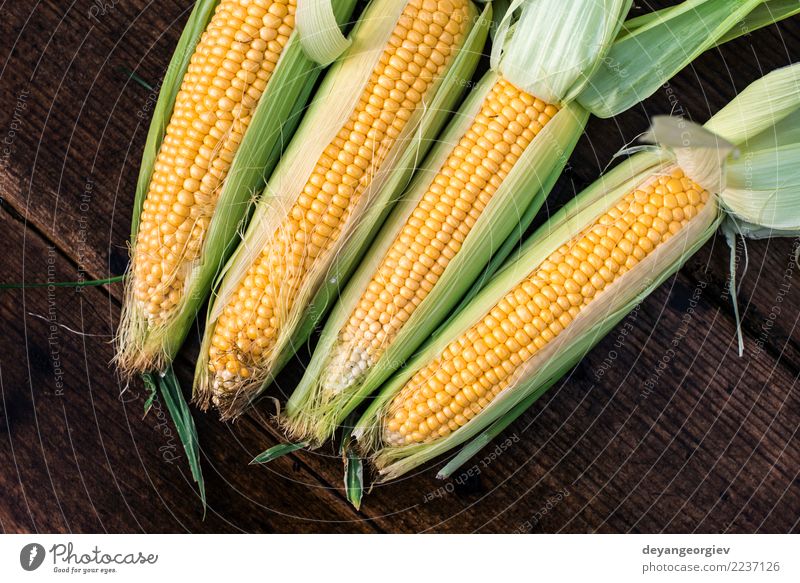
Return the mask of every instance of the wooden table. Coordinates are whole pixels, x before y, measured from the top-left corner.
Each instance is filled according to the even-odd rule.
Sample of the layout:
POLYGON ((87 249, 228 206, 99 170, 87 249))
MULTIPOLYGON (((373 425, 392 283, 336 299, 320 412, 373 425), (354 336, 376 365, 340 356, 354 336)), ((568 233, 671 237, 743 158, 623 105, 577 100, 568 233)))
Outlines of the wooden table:
MULTIPOLYGON (((204 521, 176 435, 160 404, 142 420, 143 386, 123 386, 109 364, 122 291, 120 284, 82 290, 41 288, 0 292, 0 464, 0 530, 7 532, 514 532, 785 532, 797 530, 800 517, 799 375, 800 371, 800 275, 794 261, 797 240, 747 242, 748 271, 739 275, 745 355, 738 357, 735 322, 727 292, 728 248, 718 236, 622 323, 567 376, 497 441, 509 444, 449 481, 436 481, 434 465, 394 483, 374 487, 359 513, 349 506, 342 492, 342 466, 333 448, 297 453, 266 466, 250 467, 246 462, 279 439, 266 401, 234 425, 223 424, 212 414, 196 414, 209 496, 209 511, 204 521)), ((155 85, 163 73, 192 3, 188 0, 76 0, 2 1, 0 25, 0 229, 0 282, 42 282, 100 278, 124 273, 134 187, 154 96, 121 71, 127 67, 155 85)), ((795 19, 706 53, 644 104, 612 120, 592 120, 548 206, 551 213, 600 174, 618 150, 646 128, 649 115, 673 111, 702 122, 761 74, 800 57, 800 22, 795 19)), ((301 354, 269 394, 283 398, 297 380, 308 355, 301 354)), ((193 337, 176 364, 181 379, 189 387, 198 340, 193 337)))

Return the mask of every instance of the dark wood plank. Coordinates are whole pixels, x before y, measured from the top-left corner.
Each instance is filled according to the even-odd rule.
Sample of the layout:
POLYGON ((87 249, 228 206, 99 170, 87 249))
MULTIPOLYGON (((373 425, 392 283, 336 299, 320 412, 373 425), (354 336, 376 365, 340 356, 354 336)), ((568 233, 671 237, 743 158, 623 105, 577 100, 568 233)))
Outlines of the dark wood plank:
MULTIPOLYGON (((773 239, 755 242, 739 238, 736 246, 738 302, 743 328, 748 338, 744 348, 750 355, 757 356, 765 352, 789 362, 800 363, 800 331, 798 327, 798 313, 795 308, 800 300, 800 287, 797 282, 798 267, 796 254, 800 241, 790 238, 773 239)), ((696 281, 706 281, 717 297, 728 298, 730 279, 729 267, 730 249, 726 243, 720 241, 717 245, 704 247, 685 268, 684 272, 696 281)))
MULTIPOLYGON (((78 259, 80 268, 94 273, 123 272, 127 259, 125 232, 129 231, 131 205, 140 156, 153 104, 152 94, 128 79, 119 67, 135 70, 156 85, 167 65, 191 3, 170 1, 158 3, 157 8, 148 1, 117 3, 104 14, 96 15, 97 4, 89 0, 71 3, 41 2, 32 7, 18 2, 5 9, 0 34, 17 40, 4 56, 2 95, 11 104, 24 95, 27 103, 2 180, 8 185, 3 196, 16 198, 16 207, 23 210, 26 218, 44 232, 53 233, 56 244, 78 259)), ((5 107, 0 118, 3 128, 10 126, 13 112, 5 107)))
MULTIPOLYGON (((223 424, 210 415, 197 415, 210 505, 205 521, 186 466, 186 458, 161 402, 142 420, 143 389, 136 383, 125 392, 109 364, 113 352, 109 343, 118 314, 118 303, 102 290, 88 288, 79 293, 72 290, 43 288, 0 293, 0 319, 3 323, 4 350, 0 356, 0 387, 1 391, 0 456, 5 471, 0 479, 0 522, 6 532, 163 532, 372 531, 341 498, 326 490, 307 466, 288 458, 279 461, 267 471, 253 471, 245 464, 264 443, 263 430, 247 418, 233 426, 223 424)), ((3 275, 13 280, 61 281, 70 277, 74 266, 6 211, 0 211, 0 226, 7 235, 3 275)))

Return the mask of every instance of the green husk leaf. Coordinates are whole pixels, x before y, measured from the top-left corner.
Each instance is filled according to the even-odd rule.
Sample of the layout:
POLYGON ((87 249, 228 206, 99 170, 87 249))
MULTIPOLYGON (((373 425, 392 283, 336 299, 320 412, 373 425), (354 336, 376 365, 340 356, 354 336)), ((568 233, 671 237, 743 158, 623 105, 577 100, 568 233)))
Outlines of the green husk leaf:
MULTIPOLYGON (((206 496, 204 480, 200 460, 200 452, 197 431, 186 400, 183 395, 179 384, 171 366, 169 366, 164 373, 157 377, 157 381, 160 391, 177 431, 187 457, 193 479, 197 484, 204 512, 206 508, 206 496)), ((152 379, 145 381, 146 386, 152 386, 152 379)), ((151 375, 144 373, 143 378, 151 375)))
POLYGON ((703 52, 721 42, 725 35, 761 4, 763 0, 689 0, 678 5, 632 21, 633 31, 623 27, 623 31, 610 49, 577 99, 587 109, 596 116, 605 118, 617 115, 653 94, 659 87, 703 52))
POLYGON ((511 4, 511 0, 491 0, 493 16, 490 30, 490 37, 494 43, 500 25, 511 4))
POLYGON ((642 32, 650 28, 657 27, 667 19, 672 18, 692 10, 698 5, 707 0, 685 0, 675 5, 642 14, 642 15, 630 18, 626 20, 620 32, 615 40, 617 42, 636 32, 642 32))
POLYGON ((630 7, 632 0, 574 0, 568 3, 561 0, 514 0, 498 26, 492 56, 492 67, 517 86, 549 103, 561 103, 571 100, 588 80, 615 38, 630 7))
POLYGON ((795 145, 769 150, 746 151, 740 160, 729 164, 728 180, 723 199, 726 209, 738 220, 764 228, 786 233, 800 230, 800 145, 795 145), (774 196, 779 189, 783 192, 782 196, 774 196))
POLYGON ((747 236, 763 236, 770 231, 775 236, 786 236, 800 231, 800 63, 775 70, 750 85, 704 125, 705 130, 721 136, 738 147, 738 151, 727 160, 725 167, 725 187, 720 193, 722 204, 737 227, 734 231, 747 236))
MULTIPOLYGON (((389 155, 370 186, 370 194, 361 196, 368 204, 332 254, 332 262, 316 276, 308 278, 309 282, 297 297, 305 297, 307 291, 313 291, 308 303, 297 300, 305 309, 296 311, 296 321, 285 327, 270 365, 270 373, 262 385, 249 387, 235 395, 236 402, 221 412, 224 418, 240 414, 266 387, 299 347, 303 345, 337 296, 340 288, 352 272, 417 165, 419 159, 424 156, 474 72, 487 36, 491 17, 491 9, 488 5, 479 18, 473 6, 472 29, 445 76, 439 80, 433 97, 414 123, 409 122, 408 131, 398 138, 396 155, 389 155)), ((240 248, 225 268, 225 278, 219 289, 217 304, 210 311, 195 383, 196 387, 206 385, 204 369, 212 330, 219 308, 250 262, 253 252, 262 248, 263 234, 271 232, 269 221, 280 215, 270 211, 272 205, 281 206, 272 196, 263 199, 240 248)), ((290 174, 294 158, 313 159, 304 147, 307 142, 319 142, 318 131, 323 119, 330 125, 331 102, 320 102, 312 107, 285 156, 286 168, 283 174, 290 174)), ((347 55, 363 53, 359 40, 359 29, 379 23, 381 19, 369 17, 370 11, 384 16, 390 0, 383 0, 372 4, 353 32, 354 42, 344 59, 338 61, 326 78, 319 92, 323 96, 331 92, 339 72, 338 68, 348 61, 347 55)), ((292 188, 283 185, 280 166, 271 180, 282 183, 282 192, 292 192, 292 188)), ((367 29, 363 34, 364 38, 370 39, 367 29)))
POLYGON ((761 132, 746 139, 739 147, 739 154, 731 163, 738 163, 750 152, 766 151, 772 149, 778 149, 793 145, 800 142, 800 109, 796 109, 794 112, 790 113, 784 117, 780 116, 782 121, 776 126, 767 128, 761 132))
POLYGON ((297 6, 296 15, 296 25, 305 53, 313 60, 321 65, 326 66, 333 62, 350 46, 351 42, 341 31, 332 4, 332 0, 300 0, 297 6))
POLYGON ((744 353, 744 340, 742 332, 741 321, 738 305, 738 287, 736 283, 737 270, 736 251, 736 235, 733 223, 727 220, 722 223, 721 230, 725 237, 730 250, 729 263, 729 275, 728 288, 734 312, 734 317, 736 324, 736 330, 738 342, 738 351, 740 358, 744 353))
POLYGON ((352 447, 348 447, 345 452, 345 488, 348 501, 353 505, 356 510, 360 510, 363 494, 363 463, 360 457, 352 447))
POLYGON ((251 465, 256 464, 265 464, 296 451, 308 447, 308 442, 300 442, 298 443, 281 443, 266 450, 254 458, 250 463, 251 465))
MULTIPOLYGON (((727 105, 710 119, 704 126, 708 130, 723 137, 735 145, 746 147, 750 139, 758 139, 769 146, 770 136, 777 131, 781 132, 783 143, 790 143, 800 131, 795 124, 779 124, 782 120, 795 113, 800 106, 800 63, 777 69, 767 74, 744 89, 727 105)), ((758 147, 757 143, 750 147, 758 147)))
POLYGON ((351 420, 344 424, 343 435, 344 435, 340 449, 340 455, 342 455, 344 464, 344 484, 346 497, 356 510, 360 510, 364 489, 363 485, 364 479, 363 466, 363 462, 356 449, 351 432, 353 420, 351 416, 351 420))
POLYGON ((150 410, 157 396, 157 386, 153 379, 152 375, 148 374, 143 374, 141 377, 148 395, 145 401, 143 409, 143 417, 146 417, 150 410))
MULTIPOLYGON (((235 247, 248 216, 252 201, 277 163, 284 146, 295 130, 321 69, 304 54, 297 34, 293 33, 283 51, 270 80, 258 103, 251 122, 236 153, 222 187, 204 242, 200 258, 193 263, 183 291, 181 302, 168 322, 158 327, 149 327, 145 317, 133 302, 126 301, 118 342, 118 361, 123 369, 144 370, 162 370, 173 359, 189 331, 200 307, 205 300, 225 260, 235 247)), ((141 169, 136 208, 140 208, 147 190, 155 159, 147 148, 141 169)), ((171 103, 167 112, 167 106, 157 107, 151 127, 151 134, 168 123, 172 108, 171 103)), ((344 0, 337 4, 337 15, 344 19, 348 17, 357 0, 344 0)), ((174 103, 173 86, 165 84, 159 97, 159 102, 170 96, 174 103)), ((175 58, 184 50, 193 50, 195 43, 179 46, 175 58)), ((200 25, 191 21, 187 29, 195 30, 200 25)), ((133 222, 138 225, 139 213, 136 209, 133 222)), ((180 84, 182 74, 174 83, 180 84)), ((167 74, 171 81, 172 70, 167 74)))
POLYGON ((16 283, 0 284, 0 290, 11 289, 29 289, 55 287, 77 288, 98 286, 122 282, 126 276, 122 275, 96 280, 77 281, 67 282, 54 282, 50 283, 46 282, 16 283))
POLYGON ((745 16, 745 18, 717 41, 717 46, 751 33, 756 30, 770 25, 800 13, 800 4, 795 0, 767 0, 745 16))

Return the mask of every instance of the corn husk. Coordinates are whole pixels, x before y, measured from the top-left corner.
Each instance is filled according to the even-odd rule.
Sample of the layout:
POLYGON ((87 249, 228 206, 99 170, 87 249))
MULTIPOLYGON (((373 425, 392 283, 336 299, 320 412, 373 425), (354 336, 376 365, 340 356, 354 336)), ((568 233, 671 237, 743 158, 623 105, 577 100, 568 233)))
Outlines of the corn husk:
POLYGON ((320 65, 328 65, 335 61, 351 44, 351 40, 341 32, 333 6, 334 0, 306 0, 298 3, 296 15, 296 27, 305 53, 320 65))
POLYGON ((449 475, 536 400, 641 301, 673 273, 710 238, 723 221, 744 221, 776 236, 800 234, 800 183, 795 166, 800 145, 797 140, 800 103, 800 65, 777 70, 753 84, 701 129, 688 122, 663 122, 655 124, 652 136, 665 140, 657 150, 639 153, 604 176, 547 222, 526 244, 519 257, 507 264, 495 278, 399 373, 384 388, 359 421, 354 434, 364 449, 369 451, 384 480, 394 478, 466 442, 471 442, 445 468, 441 475, 449 475), (681 127, 698 140, 693 167, 701 169, 701 181, 709 160, 721 164, 724 178, 721 189, 688 225, 611 285, 575 318, 569 327, 519 368, 508 387, 468 423, 444 438, 425 444, 386 448, 381 442, 382 423, 392 399, 412 376, 435 357, 450 342, 468 329, 556 249, 577 235, 630 190, 677 166, 676 149, 693 149, 684 132, 675 135, 670 128, 681 127), (742 158, 750 156, 753 163, 746 198, 739 189, 742 158), (736 148, 721 161, 706 137, 713 130, 723 151, 736 148), (771 115, 762 113, 763 104, 767 102, 771 115), (743 197, 749 204, 740 205, 743 197))
MULTIPOLYGON (((309 98, 321 68, 303 52, 297 30, 291 36, 262 95, 247 131, 239 147, 223 184, 215 211, 206 234, 201 255, 190 267, 181 302, 171 318, 163 325, 150 326, 145 316, 131 297, 131 290, 127 289, 117 341, 117 361, 124 374, 164 371, 173 359, 188 333, 200 307, 207 297, 213 281, 225 260, 235 247, 248 216, 254 194, 262 188, 299 121, 302 109, 309 98)), ((165 77, 154 112, 143 156, 134 204, 131 237, 131 255, 136 253, 135 245, 141 212, 152 175, 156 157, 173 110, 175 100, 196 44, 211 18, 218 0, 200 1, 196 5, 184 30, 165 77)), ((343 0, 336 5, 336 16, 343 21, 352 13, 356 0, 343 0)))
MULTIPOLYGON (((285 315, 275 350, 260 369, 265 373, 244 386, 218 407, 224 419, 236 417, 261 393, 299 347, 303 345, 318 322, 327 311, 343 283, 352 272, 365 249, 446 120, 477 65, 491 23, 491 8, 488 4, 480 15, 473 6, 472 28, 447 73, 436 83, 427 106, 414 113, 352 213, 337 242, 306 278, 294 301, 294 308, 285 315)), ((209 311, 205 335, 195 377, 195 400, 206 408, 211 398, 207 369, 209 348, 214 324, 244 274, 271 237, 293 196, 301 190, 322 150, 345 123, 379 58, 405 4, 389 0, 377 0, 369 6, 351 34, 351 46, 328 72, 296 135, 270 180, 239 248, 223 270, 217 287, 215 300, 209 311)))
POLYGON ((599 66, 615 39, 631 6, 631 0, 612 0, 565 2, 561 0, 514 0, 499 23, 492 53, 492 67, 515 85, 548 103, 561 103, 571 101, 582 89, 599 66), (525 34, 515 34, 518 30, 525 34))
MULTIPOLYGON (((306 373, 287 403, 284 421, 290 437, 317 445, 329 437, 344 418, 401 366, 449 315, 458 310, 458 300, 473 297, 514 249, 551 190, 584 127, 589 113, 571 98, 582 96, 612 55, 627 52, 633 31, 648 30, 648 37, 668 39, 672 44, 660 43, 667 66, 661 61, 635 64, 642 69, 639 77, 662 82, 673 72, 672 60, 685 53, 692 57, 719 38, 741 15, 720 23, 718 11, 709 11, 707 4, 717 8, 715 0, 693 1, 650 15, 646 23, 640 18, 621 24, 629 2, 589 2, 580 10, 573 4, 555 1, 532 2, 512 1, 495 28, 491 71, 478 83, 419 172, 381 232, 329 318, 306 373), (420 304, 391 343, 358 381, 335 393, 327 385, 326 375, 339 342, 339 335, 382 259, 453 147, 468 128, 490 88, 502 76, 539 97, 561 104, 563 109, 548 123, 524 153, 428 296, 420 304), (703 7, 707 16, 687 24, 683 14, 703 7), (676 32, 685 26, 690 28, 689 41, 675 43, 676 32), (714 31, 703 39, 693 34, 696 26, 714 31)), ((749 5, 741 10, 742 15, 753 8, 749 5)))

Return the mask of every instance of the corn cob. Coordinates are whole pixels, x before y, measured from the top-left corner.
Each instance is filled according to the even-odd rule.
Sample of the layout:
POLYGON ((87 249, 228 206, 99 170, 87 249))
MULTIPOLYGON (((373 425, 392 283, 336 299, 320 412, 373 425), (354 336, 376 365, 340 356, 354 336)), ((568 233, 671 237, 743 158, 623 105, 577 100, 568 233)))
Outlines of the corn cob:
MULTIPOLYGON (((357 223, 379 175, 386 173, 385 164, 392 165, 410 134, 467 40, 476 11, 468 0, 411 0, 403 3, 372 70, 346 119, 326 144, 307 175, 288 188, 279 170, 269 186, 282 200, 266 203, 273 206, 266 221, 253 226, 257 241, 230 268, 222 287, 228 286, 213 308, 213 321, 204 344, 204 372, 198 374, 198 390, 223 409, 238 413, 245 403, 238 400, 245 393, 250 398, 275 371, 275 361, 296 324, 299 312, 303 311, 339 249, 357 223)), ((290 152, 286 166, 294 165, 290 152)))
MULTIPOLYGON (((292 438, 323 442, 354 408, 408 358, 450 312, 496 249, 509 248, 539 208, 577 140, 591 111, 615 113, 646 96, 639 92, 632 98, 624 80, 619 83, 620 102, 594 104, 589 111, 581 106, 588 74, 607 60, 624 64, 619 47, 640 46, 640 39, 631 39, 641 19, 634 19, 612 44, 628 4, 588 2, 583 10, 572 5, 521 1, 514 4, 520 9, 515 29, 527 31, 496 42, 492 71, 485 75, 409 189, 373 245, 370 256, 354 275, 327 323, 311 363, 286 407, 285 423, 292 438), (549 57, 535 39, 562 40, 569 46, 557 58, 549 57), (568 22, 555 33, 538 29, 563 19, 568 22), (548 10, 564 11, 563 16, 543 19, 548 10)), ((696 18, 690 24, 707 30, 697 44, 673 41, 684 24, 686 6, 680 5, 660 15, 659 26, 647 28, 647 35, 660 34, 664 60, 698 54, 738 21, 730 18, 730 7, 714 1, 705 3, 706 20, 696 18)), ((627 73, 647 85, 673 74, 673 66, 650 62, 627 73)), ((742 16, 756 4, 739 7, 742 16)), ((504 22, 514 14, 514 5, 504 22)), ((604 81, 610 71, 601 71, 604 81)))
POLYGON ((241 0, 223 0, 218 6, 191 60, 157 159, 141 217, 133 266, 134 296, 152 326, 167 322, 180 300, 188 266, 197 259, 215 207, 217 196, 261 96, 294 28, 295 0, 264 0, 253 3, 241 0))
MULTIPOLYGON (((800 232, 800 180, 793 164, 800 159, 800 64, 773 72, 746 90, 702 128, 688 122, 657 119, 651 135, 662 144, 661 150, 639 154, 597 182, 553 218, 527 242, 518 259, 509 263, 494 281, 458 314, 404 371, 395 376, 358 423, 356 435, 373 454, 377 465, 386 478, 397 476, 482 432, 493 435, 539 396, 644 297, 680 267, 727 219, 729 232, 787 235, 800 232), (758 160, 758 167, 745 171, 746 160, 758 160), (728 155, 737 147, 740 156, 728 155)), ((473 454, 486 439, 464 449, 473 454)))
MULTIPOLYGON (((245 215, 252 189, 257 188, 276 161, 284 134, 290 134, 316 75, 314 63, 302 54, 295 32, 295 16, 298 0, 222 0, 218 2, 201 1, 197 5, 171 65, 172 82, 163 86, 145 153, 134 215, 131 273, 119 335, 117 361, 124 374, 163 369, 171 361, 232 242, 245 215), (194 31, 208 21, 190 58, 182 57, 192 44, 194 31), (247 143, 244 138, 252 125, 255 135, 247 143)), ((336 8, 341 18, 351 13, 355 0, 343 0, 336 8)))

